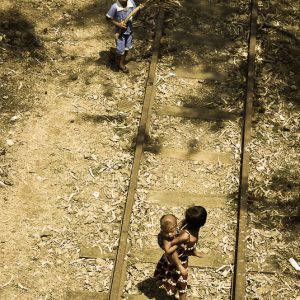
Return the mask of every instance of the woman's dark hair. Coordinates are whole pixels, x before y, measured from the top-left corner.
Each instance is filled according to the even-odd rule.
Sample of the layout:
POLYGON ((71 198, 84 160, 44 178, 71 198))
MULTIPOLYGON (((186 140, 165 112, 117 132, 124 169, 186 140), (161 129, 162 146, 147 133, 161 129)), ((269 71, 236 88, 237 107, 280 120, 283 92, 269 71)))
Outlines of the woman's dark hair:
POLYGON ((189 229, 194 229, 198 230, 201 227, 206 223, 207 213, 206 209, 204 207, 200 206, 194 206, 189 208, 188 208, 185 213, 185 221, 189 229))

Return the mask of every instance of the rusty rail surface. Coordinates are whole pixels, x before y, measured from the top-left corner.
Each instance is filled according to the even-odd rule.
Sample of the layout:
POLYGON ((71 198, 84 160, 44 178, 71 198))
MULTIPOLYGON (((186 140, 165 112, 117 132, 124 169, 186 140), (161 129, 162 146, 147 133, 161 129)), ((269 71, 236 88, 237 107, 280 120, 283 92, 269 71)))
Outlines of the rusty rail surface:
POLYGON ((233 289, 231 299, 237 300, 241 300, 245 298, 246 278, 246 265, 245 256, 247 233, 247 225, 248 209, 247 205, 248 195, 247 197, 249 171, 250 167, 249 162, 250 159, 249 146, 251 139, 251 122, 253 111, 254 85, 255 73, 255 52, 256 44, 257 22, 258 7, 257 0, 252 0, 251 5, 250 30, 248 52, 248 65, 247 76, 246 95, 244 105, 244 121, 242 135, 242 154, 241 159, 240 182, 239 194, 238 211, 237 233, 236 240, 236 244, 235 263, 233 283, 233 289))

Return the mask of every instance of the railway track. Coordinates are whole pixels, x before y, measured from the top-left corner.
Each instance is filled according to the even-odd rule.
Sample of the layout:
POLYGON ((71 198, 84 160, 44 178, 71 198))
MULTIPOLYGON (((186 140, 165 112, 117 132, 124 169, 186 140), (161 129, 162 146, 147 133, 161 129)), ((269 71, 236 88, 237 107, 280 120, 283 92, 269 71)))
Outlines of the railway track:
POLYGON ((249 169, 249 157, 248 146, 250 142, 254 76, 257 6, 257 1, 253 0, 249 8, 247 1, 239 7, 226 3, 217 3, 201 1, 185 1, 177 13, 177 27, 181 30, 175 30, 167 12, 161 7, 156 24, 156 33, 145 91, 143 108, 137 135, 135 151, 127 197, 120 232, 118 250, 111 253, 104 253, 95 248, 81 247, 80 256, 86 258, 101 258, 114 260, 110 290, 102 293, 74 292, 67 293, 67 299, 163 299, 162 295, 153 293, 150 277, 161 254, 156 244, 155 234, 158 230, 160 216, 170 211, 181 217, 185 208, 194 203, 205 206, 208 211, 208 223, 201 232, 200 245, 208 255, 203 259, 190 258, 191 272, 191 295, 201 294, 203 299, 216 299, 219 294, 226 299, 244 299, 246 287, 246 272, 272 272, 272 265, 259 270, 256 264, 246 264, 245 258, 247 231, 247 189, 249 169), (235 15, 245 13, 245 24, 235 24, 235 15), (198 283, 206 278, 215 284, 206 289, 198 283), (227 33, 217 29, 221 22, 228 24, 227 33), (197 19, 196 24, 191 26, 190 21, 197 19), (247 77, 247 81, 243 79, 243 74, 247 77), (220 53, 225 50, 226 55, 220 53))

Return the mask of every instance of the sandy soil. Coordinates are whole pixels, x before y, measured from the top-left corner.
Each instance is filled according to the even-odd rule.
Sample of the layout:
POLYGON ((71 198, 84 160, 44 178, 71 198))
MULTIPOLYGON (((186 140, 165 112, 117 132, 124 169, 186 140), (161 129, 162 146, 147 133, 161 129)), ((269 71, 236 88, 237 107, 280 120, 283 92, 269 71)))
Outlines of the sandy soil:
MULTIPOLYGON (((0 203, 0 298, 5 300, 18 299, 63 299, 67 290, 108 291, 114 261, 106 259, 88 260, 79 258, 80 245, 97 246, 105 252, 112 253, 117 249, 120 224, 128 185, 133 155, 134 140, 141 111, 157 8, 146 9, 136 21, 136 39, 129 66, 131 72, 127 77, 108 64, 108 55, 113 43, 111 26, 103 19, 109 3, 104 1, 50 0, 3 0, 0 5, 0 203)), ((299 274, 289 265, 288 260, 292 256, 299 260, 299 150, 299 77, 297 73, 299 62, 299 11, 285 4, 269 6, 272 1, 260 4, 257 81, 252 150, 250 189, 250 231, 248 260, 262 263, 268 255, 278 258, 281 271, 277 274, 248 274, 247 298, 251 299, 295 299, 299 294, 299 274), (266 281, 271 289, 270 298, 265 287, 266 281)), ((139 249, 147 242, 154 244, 153 236, 158 229, 159 213, 167 212, 170 208, 149 206, 145 200, 150 188, 161 190, 183 190, 198 193, 216 192, 233 194, 232 202, 236 200, 240 138, 240 120, 212 123, 190 121, 169 117, 153 118, 151 138, 142 167, 132 225, 143 223, 143 226, 133 226, 130 238, 139 235, 132 245, 139 249), (157 159, 154 154, 161 146, 188 146, 202 150, 231 151, 235 163, 228 169, 215 165, 157 159)), ((155 105, 194 106, 198 104, 238 112, 242 110, 247 32, 247 3, 232 2, 239 14, 223 22, 208 18, 206 23, 190 24, 191 20, 179 19, 177 10, 168 15, 158 71, 159 84, 155 105), (175 22, 183 27, 224 35, 236 42, 236 49, 231 43, 213 53, 210 48, 184 51, 170 38, 175 22), (194 80, 182 80, 174 77, 174 53, 178 52, 197 63, 205 61, 217 71, 227 72, 230 76, 225 83, 210 83, 194 80)), ((234 217, 235 205, 232 209, 209 211, 211 218, 203 232, 204 247, 226 250, 229 256, 233 256, 235 222, 234 217)), ((231 265, 222 271, 192 269, 190 294, 203 299, 227 299, 230 292, 231 265)), ((125 292, 139 292, 137 284, 152 274, 155 265, 130 264, 125 288, 125 292)), ((181 219, 184 207, 171 210, 181 219)), ((198 10, 199 17, 206 13, 198 10)))

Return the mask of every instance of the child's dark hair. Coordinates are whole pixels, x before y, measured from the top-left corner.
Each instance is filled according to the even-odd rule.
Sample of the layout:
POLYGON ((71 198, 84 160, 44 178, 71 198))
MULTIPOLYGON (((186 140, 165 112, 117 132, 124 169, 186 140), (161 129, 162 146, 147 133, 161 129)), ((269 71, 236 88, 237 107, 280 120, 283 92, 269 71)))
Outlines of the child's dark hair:
POLYGON ((207 213, 206 209, 204 207, 200 206, 195 206, 188 208, 185 213, 185 222, 187 225, 189 229, 194 229, 198 230, 201 227, 206 223, 207 213))

